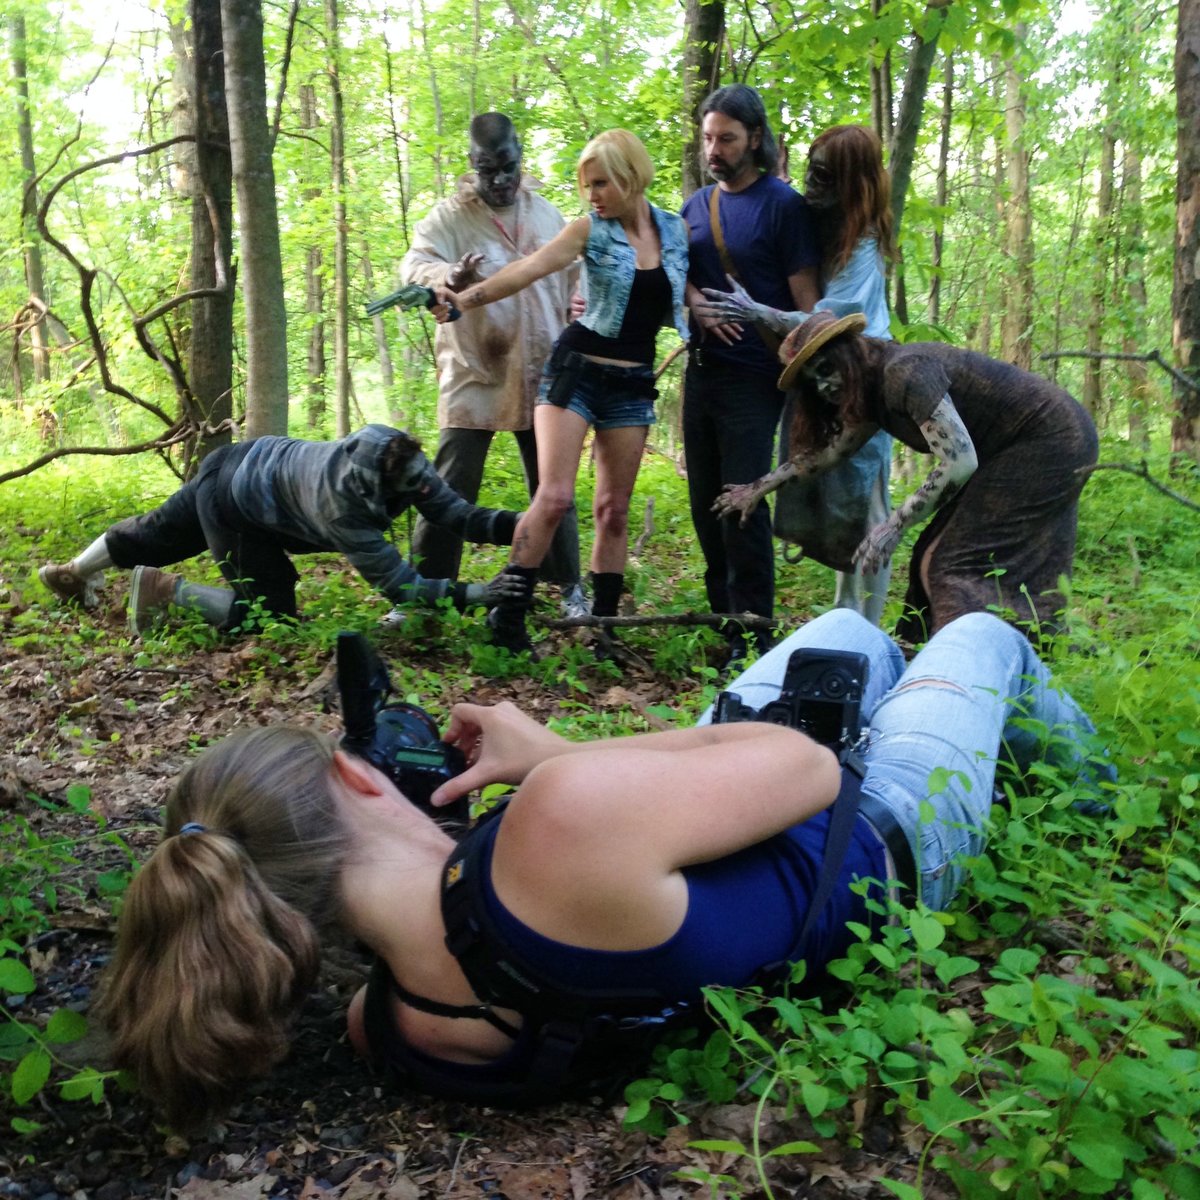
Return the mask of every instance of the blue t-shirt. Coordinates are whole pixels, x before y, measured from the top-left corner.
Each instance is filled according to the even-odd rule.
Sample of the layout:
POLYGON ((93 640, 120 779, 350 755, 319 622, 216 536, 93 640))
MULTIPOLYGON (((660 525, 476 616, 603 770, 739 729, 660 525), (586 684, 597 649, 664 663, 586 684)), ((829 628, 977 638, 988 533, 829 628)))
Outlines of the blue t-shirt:
MULTIPOLYGON (((819 266, 821 257, 813 221, 805 198, 775 176, 764 175, 741 192, 720 192, 719 209, 722 233, 741 284, 755 300, 786 312, 796 308, 787 279, 804 268, 819 266)), ((713 184, 694 193, 683 205, 682 215, 689 229, 689 282, 699 288, 730 289, 712 233, 709 206, 713 184)), ((705 339, 695 320, 692 325, 693 346, 704 345, 706 358, 777 376, 781 365, 751 325, 743 326, 742 339, 730 347, 715 339, 705 339)))

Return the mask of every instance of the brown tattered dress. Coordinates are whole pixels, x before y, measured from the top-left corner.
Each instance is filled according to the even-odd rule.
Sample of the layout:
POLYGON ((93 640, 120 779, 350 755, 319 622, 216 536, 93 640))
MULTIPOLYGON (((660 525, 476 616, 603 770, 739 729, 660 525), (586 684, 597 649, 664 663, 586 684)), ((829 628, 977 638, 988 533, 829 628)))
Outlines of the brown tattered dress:
POLYGON ((922 641, 962 613, 990 610, 1016 623, 1035 641, 1059 631, 1064 598, 1058 581, 1071 573, 1076 539, 1078 499, 1087 477, 1077 471, 1097 462, 1098 440, 1091 417, 1067 392, 1039 376, 971 351, 937 343, 887 344, 883 351, 882 378, 867 387, 868 416, 913 449, 930 453, 919 427, 948 394, 974 445, 979 467, 963 489, 935 513, 917 540, 911 560, 905 614, 896 632, 907 640, 922 641), (921 581, 920 564, 931 549, 928 593, 921 581))

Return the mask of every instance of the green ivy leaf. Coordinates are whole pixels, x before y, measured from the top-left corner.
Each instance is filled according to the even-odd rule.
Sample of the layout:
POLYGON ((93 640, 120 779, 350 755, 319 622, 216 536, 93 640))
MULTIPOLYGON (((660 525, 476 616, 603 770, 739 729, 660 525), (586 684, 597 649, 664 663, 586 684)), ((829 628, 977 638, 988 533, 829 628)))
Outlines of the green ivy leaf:
POLYGON ((32 1135, 41 1131, 43 1127, 41 1123, 20 1117, 13 1117, 10 1123, 15 1132, 24 1136, 32 1135))
POLYGON ((22 963, 12 958, 0 958, 0 992, 21 995, 30 993, 36 988, 36 980, 31 971, 22 963))
POLYGON ((732 1153, 740 1155, 748 1155, 749 1151, 741 1142, 728 1140, 714 1139, 688 1142, 689 1148, 720 1153, 732 1153))
POLYGON ((26 1103, 41 1090, 49 1077, 51 1066, 51 1059, 46 1051, 38 1047, 30 1052, 22 1059, 13 1073, 11 1081, 11 1094, 18 1104, 26 1103))
POLYGON ((46 1029, 46 1037, 50 1042, 64 1044, 78 1041, 86 1034, 88 1027, 86 1019, 80 1014, 68 1009, 59 1009, 51 1016, 46 1029))

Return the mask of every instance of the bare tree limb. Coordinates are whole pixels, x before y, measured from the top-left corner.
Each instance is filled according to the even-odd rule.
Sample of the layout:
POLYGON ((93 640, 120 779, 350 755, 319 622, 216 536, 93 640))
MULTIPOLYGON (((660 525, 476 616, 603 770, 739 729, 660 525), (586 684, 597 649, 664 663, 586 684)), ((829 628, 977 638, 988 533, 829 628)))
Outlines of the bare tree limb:
MULTIPOLYGON (((160 437, 134 445, 115 447, 62 447, 48 452, 27 465, 0 474, 0 484, 32 473, 56 459, 68 456, 82 455, 115 457, 140 453, 150 450, 162 452, 193 437, 196 430, 190 421, 179 420, 160 437)), ((225 421, 216 426, 201 429, 202 435, 211 436, 233 427, 233 421, 225 421)))
POLYGON ((270 145, 273 150, 278 139, 281 125, 282 108, 285 95, 294 38, 300 4, 300 0, 292 0, 288 16, 283 56, 276 98, 274 116, 271 127, 270 145))
MULTIPOLYGON (((545 65, 560 83, 577 114, 584 132, 591 131, 591 122, 558 64, 546 52, 541 52, 540 56, 545 65)), ((529 26, 513 1, 508 0, 507 5, 515 22, 531 46, 536 50, 541 47, 534 30, 529 26)))
POLYGON ((1200 382, 1188 376, 1166 361, 1158 350, 1142 353, 1089 351, 1085 350, 1064 350, 1062 351, 1044 352, 1039 356, 1040 360, 1073 357, 1089 359, 1110 359, 1120 361, 1143 361, 1155 363, 1182 385, 1193 391, 1200 392, 1200 382))
POLYGON ((1150 473, 1144 459, 1139 467, 1117 463, 1102 463, 1076 469, 1076 474, 1089 475, 1094 472, 1104 470, 1121 471, 1142 479, 1155 489, 1187 508, 1200 513, 1200 504, 1179 493, 1157 480, 1150 473))

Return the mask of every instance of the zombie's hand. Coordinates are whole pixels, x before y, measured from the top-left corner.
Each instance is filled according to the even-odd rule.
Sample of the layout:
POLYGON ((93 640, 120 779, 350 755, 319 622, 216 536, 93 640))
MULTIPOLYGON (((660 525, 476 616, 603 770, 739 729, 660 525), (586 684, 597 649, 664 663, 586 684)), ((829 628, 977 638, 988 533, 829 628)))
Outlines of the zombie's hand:
POLYGON ((763 480, 751 483, 726 485, 712 505, 712 511, 721 517, 740 514, 739 525, 745 525, 759 502, 769 489, 762 486, 763 480))
POLYGON ((586 312, 587 303, 586 299, 580 291, 576 290, 571 297, 568 310, 568 319, 571 321, 577 320, 586 312))
POLYGON ((755 301, 731 275, 726 277, 733 291, 726 292, 710 288, 701 289, 705 300, 695 305, 695 313, 702 323, 712 322, 745 324, 750 323, 762 325, 781 337, 786 335, 793 323, 785 313, 755 301))
POLYGON ((508 601, 529 600, 530 587, 527 578, 521 575, 502 571, 487 582, 467 584, 465 589, 466 601, 470 604, 483 604, 490 607, 508 601))
POLYGON ((889 519, 875 526, 859 545, 854 554, 855 567, 861 567, 864 573, 871 574, 878 572, 890 559, 902 535, 902 530, 889 519))
POLYGON ((480 277, 478 268, 483 263, 483 253, 467 252, 451 267, 445 278, 445 286, 455 292, 474 282, 480 277))

